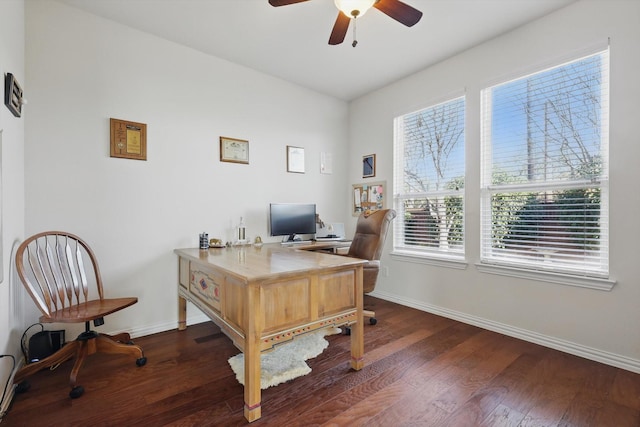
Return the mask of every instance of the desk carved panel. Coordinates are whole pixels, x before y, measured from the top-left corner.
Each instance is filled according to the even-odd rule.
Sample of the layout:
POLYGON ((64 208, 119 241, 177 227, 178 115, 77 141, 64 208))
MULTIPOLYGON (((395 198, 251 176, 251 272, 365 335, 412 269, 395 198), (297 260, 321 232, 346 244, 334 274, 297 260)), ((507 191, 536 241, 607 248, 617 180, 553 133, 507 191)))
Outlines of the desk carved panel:
POLYGON ((192 266, 190 273, 190 293, 197 297, 209 307, 219 313, 221 308, 221 285, 224 278, 219 274, 213 271, 208 271, 205 269, 192 266))
POLYGON ((347 310, 356 308, 355 272, 351 270, 320 275, 318 282, 318 317, 320 318, 338 313, 347 310))

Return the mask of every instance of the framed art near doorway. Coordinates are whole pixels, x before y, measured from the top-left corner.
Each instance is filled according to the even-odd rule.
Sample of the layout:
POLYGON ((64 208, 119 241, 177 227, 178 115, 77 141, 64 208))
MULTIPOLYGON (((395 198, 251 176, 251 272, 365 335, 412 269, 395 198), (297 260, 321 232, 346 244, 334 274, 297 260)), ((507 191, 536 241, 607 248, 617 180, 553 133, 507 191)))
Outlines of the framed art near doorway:
POLYGON ((363 178, 374 177, 375 175, 375 171, 376 155, 374 154, 371 154, 363 156, 363 165, 362 176, 363 178))

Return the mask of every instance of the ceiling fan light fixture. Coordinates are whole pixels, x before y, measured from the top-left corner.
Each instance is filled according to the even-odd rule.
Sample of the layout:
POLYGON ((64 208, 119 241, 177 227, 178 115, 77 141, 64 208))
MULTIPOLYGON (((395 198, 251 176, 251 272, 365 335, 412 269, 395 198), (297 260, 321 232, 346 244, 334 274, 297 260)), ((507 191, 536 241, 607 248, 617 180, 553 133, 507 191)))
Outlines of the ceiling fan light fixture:
POLYGON ((334 0, 336 7, 347 16, 355 18, 363 16, 374 4, 377 0, 334 0))

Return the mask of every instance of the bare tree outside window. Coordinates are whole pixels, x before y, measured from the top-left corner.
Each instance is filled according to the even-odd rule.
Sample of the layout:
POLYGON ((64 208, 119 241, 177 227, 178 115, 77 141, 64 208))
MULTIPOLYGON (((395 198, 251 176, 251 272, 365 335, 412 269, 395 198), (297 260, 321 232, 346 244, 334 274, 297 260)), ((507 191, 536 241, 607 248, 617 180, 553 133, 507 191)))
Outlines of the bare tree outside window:
POLYGON ((396 136, 397 140, 401 140, 402 178, 396 181, 398 198, 395 205, 404 213, 404 245, 409 246, 436 249, 443 252, 463 250, 463 232, 464 148, 464 98, 458 98, 403 116, 399 118, 401 131, 396 136))

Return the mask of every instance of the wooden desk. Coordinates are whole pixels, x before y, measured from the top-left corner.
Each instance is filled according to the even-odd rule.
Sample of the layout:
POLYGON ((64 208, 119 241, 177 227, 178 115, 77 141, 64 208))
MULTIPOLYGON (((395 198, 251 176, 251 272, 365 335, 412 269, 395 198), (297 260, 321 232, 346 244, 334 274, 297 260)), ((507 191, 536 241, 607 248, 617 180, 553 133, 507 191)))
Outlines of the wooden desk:
POLYGON ((179 258, 179 278, 178 295, 179 317, 178 330, 186 329, 186 301, 190 301, 212 319, 245 355, 244 413, 249 422, 261 418, 260 353, 301 334, 330 326, 351 325, 351 367, 356 370, 363 368, 363 296, 362 285, 364 260, 305 250, 295 246, 283 246, 279 244, 266 244, 261 247, 245 246, 217 249, 175 249, 179 258))

